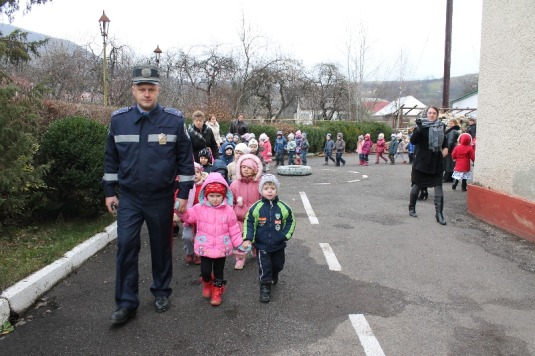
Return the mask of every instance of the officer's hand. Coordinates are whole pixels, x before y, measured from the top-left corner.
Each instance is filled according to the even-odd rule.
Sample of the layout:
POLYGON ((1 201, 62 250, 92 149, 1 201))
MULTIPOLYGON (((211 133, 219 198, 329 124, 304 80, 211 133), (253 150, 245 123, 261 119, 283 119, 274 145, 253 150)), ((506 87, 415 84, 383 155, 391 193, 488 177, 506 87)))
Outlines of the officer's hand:
POLYGON ((243 242, 241 246, 243 250, 247 250, 251 244, 251 241, 247 240, 243 242))
POLYGON ((177 211, 177 212, 181 214, 185 212, 187 204, 187 199, 180 199, 180 198, 178 199, 179 203, 179 207, 177 211))
POLYGON ((112 196, 114 197, 106 197, 105 202, 107 209, 111 214, 116 215, 116 211, 119 205, 119 201, 116 196, 112 196))

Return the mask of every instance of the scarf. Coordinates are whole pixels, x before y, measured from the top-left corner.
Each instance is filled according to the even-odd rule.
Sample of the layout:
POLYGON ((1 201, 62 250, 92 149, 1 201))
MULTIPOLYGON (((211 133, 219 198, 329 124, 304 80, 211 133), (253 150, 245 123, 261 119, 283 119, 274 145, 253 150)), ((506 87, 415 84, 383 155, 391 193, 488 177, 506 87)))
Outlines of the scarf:
POLYGON ((435 152, 440 152, 442 148, 442 144, 444 140, 444 124, 438 119, 432 122, 428 120, 422 120, 422 126, 428 128, 429 128, 428 142, 428 146, 431 151, 435 152))

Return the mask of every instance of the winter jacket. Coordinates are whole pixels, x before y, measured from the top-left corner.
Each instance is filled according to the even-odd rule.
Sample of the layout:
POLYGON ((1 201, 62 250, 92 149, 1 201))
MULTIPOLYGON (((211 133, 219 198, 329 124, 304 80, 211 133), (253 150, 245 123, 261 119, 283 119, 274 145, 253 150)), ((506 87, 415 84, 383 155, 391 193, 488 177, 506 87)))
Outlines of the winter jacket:
POLYGON ((194 125, 190 125, 188 129, 188 133, 190 137, 195 161, 199 163, 199 157, 198 155, 201 150, 205 148, 210 148, 213 158, 215 159, 219 158, 218 146, 212 131, 206 124, 203 124, 201 130, 197 129, 194 125))
POLYGON ((345 150, 345 142, 343 139, 343 135, 342 133, 338 133, 337 136, 337 142, 336 140, 334 147, 335 145, 336 152, 341 153, 343 153, 345 150))
POLYGON ((382 153, 386 150, 385 149, 386 144, 384 139, 378 139, 376 143, 376 153, 382 153))
POLYGON ((397 153, 398 145, 399 144, 396 138, 392 138, 391 143, 390 141, 388 153, 393 155, 397 153))
POLYGON ((296 150, 296 142, 294 141, 288 141, 286 147, 287 151, 290 152, 295 152, 296 150))
POLYGON ((328 139, 330 140, 327 140, 324 147, 324 151, 325 153, 330 152, 331 154, 333 150, 335 145, 333 140, 332 139, 328 139))
POLYGON ((230 185, 230 183, 228 177, 228 170, 227 165, 224 160, 220 159, 215 159, 212 168, 212 172, 216 172, 222 175, 229 185, 230 185))
POLYGON ((362 154, 362 147, 364 143, 364 140, 360 140, 362 141, 358 141, 357 144, 356 153, 361 154, 362 154))
POLYGON ((232 181, 230 186, 234 199, 234 210, 239 221, 243 222, 250 206, 261 198, 258 187, 259 181, 263 171, 261 162, 256 155, 251 154, 247 154, 240 157, 237 161, 235 171, 236 179, 232 181), (258 169, 257 174, 251 178, 242 177, 240 167, 243 160, 248 158, 253 160, 257 163, 258 169))
POLYGON ((206 124, 212 131, 213 134, 216 142, 219 146, 220 145, 224 142, 223 141, 220 135, 220 126, 218 122, 214 122, 216 123, 214 125, 211 121, 207 121, 206 124))
POLYGON ((259 151, 262 156, 264 160, 264 162, 269 163, 272 161, 272 146, 269 140, 270 139, 263 141, 263 143, 259 143, 259 145, 263 144, 263 150, 259 151))
POLYGON ((309 142, 307 138, 307 134, 305 133, 303 133, 302 136, 302 140, 301 147, 302 151, 304 151, 308 152, 310 146, 309 142))
POLYGON ((236 218, 232 205, 233 198, 232 193, 223 177, 218 173, 210 173, 203 184, 199 196, 199 203, 188 209, 182 214, 181 218, 188 224, 196 224, 196 234, 194 244, 194 250, 196 254, 203 257, 216 258, 220 258, 232 255, 233 249, 239 247, 242 242, 241 230, 236 218), (227 187, 227 193, 225 198, 221 204, 217 206, 212 206, 206 198, 204 192, 206 185, 214 182, 221 183, 227 187))
POLYGON ((284 137, 280 136, 282 137, 277 137, 274 143, 274 147, 275 153, 280 152, 284 152, 285 146, 286 148, 287 141, 284 137))
POLYGON ((469 133, 462 133, 459 138, 459 142, 460 144, 455 147, 452 153, 452 159, 455 160, 454 172, 470 172, 470 161, 475 161, 475 153, 471 145, 472 143, 472 139, 469 133))
MULTIPOLYGON (((410 142, 417 146, 416 149, 416 155, 414 160, 412 169, 429 175, 441 175, 444 170, 443 167, 443 158, 441 152, 433 152, 429 147, 428 141, 429 141, 429 127, 423 127, 415 129, 410 139, 410 142)), ((447 147, 447 141, 445 137, 440 147, 445 148, 447 147)), ((444 125, 440 123, 440 127, 444 128, 444 125)))
POLYGON ((372 142, 371 139, 367 138, 365 138, 362 148, 362 154, 369 154, 371 151, 372 146, 372 142))
POLYGON ((294 232, 296 223, 291 208, 276 197, 271 201, 263 198, 252 205, 247 214, 244 224, 243 240, 250 240, 257 249, 272 252, 285 248, 287 240, 291 238, 294 232))

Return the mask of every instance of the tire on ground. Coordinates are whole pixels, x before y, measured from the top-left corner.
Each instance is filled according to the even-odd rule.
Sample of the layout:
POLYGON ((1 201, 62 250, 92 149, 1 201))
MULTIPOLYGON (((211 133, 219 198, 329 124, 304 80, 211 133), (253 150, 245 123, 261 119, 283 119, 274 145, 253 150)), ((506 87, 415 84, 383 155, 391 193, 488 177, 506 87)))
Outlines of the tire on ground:
POLYGON ((278 166, 277 168, 277 172, 279 175, 288 176, 304 176, 312 174, 310 166, 296 165, 287 165, 283 166, 278 166))

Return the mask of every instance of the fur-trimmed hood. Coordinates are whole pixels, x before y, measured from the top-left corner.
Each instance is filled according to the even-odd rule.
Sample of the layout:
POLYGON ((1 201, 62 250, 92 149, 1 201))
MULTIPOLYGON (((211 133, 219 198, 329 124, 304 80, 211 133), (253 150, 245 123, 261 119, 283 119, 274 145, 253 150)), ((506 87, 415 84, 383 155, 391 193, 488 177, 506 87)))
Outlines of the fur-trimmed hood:
POLYGON ((255 155, 253 154, 245 154, 239 158, 235 166, 236 179, 241 181, 242 177, 241 172, 240 166, 241 168, 241 164, 244 160, 249 159, 253 160, 256 164, 258 168, 257 172, 254 178, 254 181, 258 181, 258 180, 261 176, 263 172, 263 168, 261 160, 255 155))

